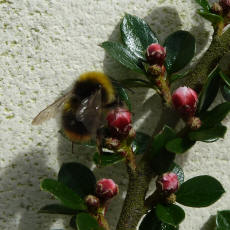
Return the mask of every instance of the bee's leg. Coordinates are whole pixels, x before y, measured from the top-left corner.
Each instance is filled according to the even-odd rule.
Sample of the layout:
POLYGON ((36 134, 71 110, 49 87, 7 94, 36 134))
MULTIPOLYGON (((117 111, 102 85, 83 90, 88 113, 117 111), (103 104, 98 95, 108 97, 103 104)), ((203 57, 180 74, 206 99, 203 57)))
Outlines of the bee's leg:
POLYGON ((72 142, 72 155, 74 152, 74 142, 72 142))

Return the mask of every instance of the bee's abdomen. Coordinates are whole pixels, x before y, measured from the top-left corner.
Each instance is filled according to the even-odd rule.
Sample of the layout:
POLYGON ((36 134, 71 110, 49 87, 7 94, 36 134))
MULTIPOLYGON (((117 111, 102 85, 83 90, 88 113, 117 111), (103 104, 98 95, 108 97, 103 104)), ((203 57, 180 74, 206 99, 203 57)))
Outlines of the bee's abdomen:
POLYGON ((87 141, 91 139, 90 134, 82 122, 78 121, 76 118, 76 113, 75 113, 71 110, 67 111, 63 111, 62 118, 62 126, 65 134, 71 141, 75 142, 82 141, 87 141))

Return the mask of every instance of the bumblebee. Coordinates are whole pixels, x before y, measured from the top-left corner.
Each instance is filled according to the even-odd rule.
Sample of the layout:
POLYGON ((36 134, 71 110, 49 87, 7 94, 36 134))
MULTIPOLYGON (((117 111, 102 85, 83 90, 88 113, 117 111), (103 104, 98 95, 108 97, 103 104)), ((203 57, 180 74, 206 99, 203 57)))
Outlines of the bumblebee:
POLYGON ((102 109, 107 107, 115 102, 115 95, 113 87, 109 79, 105 74, 98 72, 88 72, 79 76, 74 85, 72 90, 70 91, 43 110, 33 119, 32 124, 34 125, 38 125, 56 116, 57 113, 62 110, 62 114, 61 118, 62 122, 62 128, 65 135, 73 142, 88 141, 96 134, 97 130, 100 125, 102 117, 102 109))

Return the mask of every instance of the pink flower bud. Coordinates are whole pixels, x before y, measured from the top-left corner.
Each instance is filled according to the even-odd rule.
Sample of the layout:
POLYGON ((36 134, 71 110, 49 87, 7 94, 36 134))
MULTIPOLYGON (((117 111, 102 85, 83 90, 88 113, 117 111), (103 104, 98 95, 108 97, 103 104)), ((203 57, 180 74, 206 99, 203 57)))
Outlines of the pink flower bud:
POLYGON ((98 181, 96 187, 96 195, 100 198, 104 200, 107 200, 112 198, 113 197, 118 194, 118 185, 111 179, 105 179, 105 178, 98 181))
POLYGON ((113 128, 120 133, 128 133, 131 128, 131 113, 127 110, 123 108, 119 107, 109 112, 107 116, 108 125, 113 128))
POLYGON ((230 0, 220 0, 219 3, 223 8, 225 11, 228 10, 226 11, 230 10, 230 0))
POLYGON ((160 45, 156 43, 152 43, 154 44, 149 45, 147 49, 146 56, 147 59, 150 64, 156 64, 163 65, 166 55, 166 51, 165 48, 160 45))
POLYGON ((100 204, 100 202, 98 198, 92 195, 87 195, 89 196, 86 196, 85 200, 86 204, 89 209, 93 209, 95 210, 99 208, 100 204))
POLYGON ((198 99, 197 93, 192 89, 187 87, 180 87, 176 90, 175 90, 172 96, 172 101, 175 108, 182 116, 186 118, 189 117, 194 116, 194 115, 196 111, 198 99))
POLYGON ((168 194, 173 193, 175 193, 178 189, 179 183, 177 175, 175 173, 171 172, 172 173, 166 173, 159 177, 156 182, 157 187, 160 191, 165 192, 168 194))

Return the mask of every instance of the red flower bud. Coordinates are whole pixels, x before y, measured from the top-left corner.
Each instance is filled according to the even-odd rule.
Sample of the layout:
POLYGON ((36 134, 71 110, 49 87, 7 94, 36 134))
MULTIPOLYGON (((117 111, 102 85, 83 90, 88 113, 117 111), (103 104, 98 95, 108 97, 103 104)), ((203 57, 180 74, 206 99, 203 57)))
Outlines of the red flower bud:
POLYGON ((178 189, 179 183, 177 175, 175 173, 171 172, 172 173, 166 173, 159 177, 156 182, 157 187, 160 191, 165 192, 170 194, 171 193, 175 193, 178 189))
POLYGON ((165 48, 160 45, 156 43, 152 43, 154 44, 149 45, 147 49, 146 56, 147 59, 150 64, 156 64, 163 65, 166 55, 166 51, 165 48))
POLYGON ((86 196, 85 200, 86 204, 89 209, 93 209, 95 210, 99 208, 100 204, 100 202, 98 198, 92 195, 87 195, 89 196, 86 196))
POLYGON ((105 178, 98 181, 96 187, 96 195, 100 198, 104 200, 107 200, 112 198, 113 197, 118 194, 118 185, 111 179, 105 179, 105 178))
POLYGON ((219 3, 223 8, 223 9, 228 11, 229 9, 230 11, 230 0, 220 0, 219 3))
POLYGON ((127 110, 119 107, 109 112, 107 116, 108 125, 113 128, 120 133, 128 133, 131 128, 131 113, 127 110))
POLYGON ((194 115, 196 111, 198 99, 197 93, 192 89, 187 87, 180 87, 176 90, 175 90, 172 96, 172 101, 175 108, 182 116, 187 118, 188 117, 194 116, 194 115))

